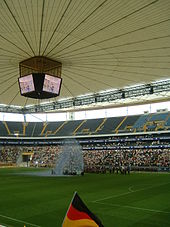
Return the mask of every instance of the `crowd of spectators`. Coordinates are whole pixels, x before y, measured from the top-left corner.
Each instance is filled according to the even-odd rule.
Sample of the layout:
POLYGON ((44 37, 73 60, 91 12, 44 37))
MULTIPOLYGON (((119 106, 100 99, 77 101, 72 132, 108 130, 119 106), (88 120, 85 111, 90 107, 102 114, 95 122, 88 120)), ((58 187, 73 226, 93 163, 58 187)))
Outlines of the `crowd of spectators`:
MULTIPOLYGON (((167 140, 157 140, 143 141, 139 140, 127 141, 110 141, 115 138, 109 138, 110 140, 103 142, 94 142, 86 143, 82 144, 84 161, 85 171, 88 172, 116 172, 122 168, 129 168, 133 170, 151 170, 153 171, 167 169, 165 170, 170 170, 170 151, 168 138, 167 140), (153 147, 156 145, 160 145, 160 149, 159 147, 153 147)), ((0 163, 16 163, 20 155, 25 152, 30 153, 29 160, 30 166, 39 167, 53 167, 56 163, 62 145, 44 145, 40 146, 2 146, 0 149, 0 163)), ((124 137, 124 139, 129 139, 128 137, 124 137)), ((148 138, 146 137, 138 137, 141 138, 148 138)))
POLYGON ((34 153, 30 161, 30 165, 36 167, 51 167, 55 165, 57 160, 58 154, 60 150, 58 146, 38 146, 34 151, 34 153))
POLYGON ((160 170, 163 168, 169 169, 170 165, 170 150, 168 149, 125 149, 123 150, 88 150, 83 152, 85 168, 86 173, 87 172, 106 172, 107 170, 111 171, 110 170, 114 171, 123 167, 127 168, 129 167, 133 170, 160 170))
POLYGON ((16 146, 3 146, 5 147, 1 147, 0 152, 0 163, 11 164, 16 163, 18 158, 21 151, 20 147, 16 146))
MULTIPOLYGON (((9 164, 16 164, 20 154, 23 155, 27 154, 29 157, 28 161, 30 162, 30 166, 39 167, 48 167, 52 166, 56 163, 58 152, 59 154, 59 147, 57 146, 35 146, 37 147, 30 146, 26 147, 28 146, 2 146, 0 150, 0 163, 9 164)), ((22 163, 22 159, 21 157, 21 161, 22 163)))

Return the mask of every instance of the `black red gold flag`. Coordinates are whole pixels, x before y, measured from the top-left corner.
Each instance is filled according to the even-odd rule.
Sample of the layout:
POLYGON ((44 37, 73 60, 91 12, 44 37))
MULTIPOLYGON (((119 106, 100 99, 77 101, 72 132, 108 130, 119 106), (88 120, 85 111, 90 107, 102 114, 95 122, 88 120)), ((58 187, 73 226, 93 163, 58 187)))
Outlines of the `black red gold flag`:
POLYGON ((101 222, 87 207, 81 199, 77 193, 75 193, 73 197, 72 201, 66 214, 65 218, 63 222, 62 227, 104 227, 101 222))

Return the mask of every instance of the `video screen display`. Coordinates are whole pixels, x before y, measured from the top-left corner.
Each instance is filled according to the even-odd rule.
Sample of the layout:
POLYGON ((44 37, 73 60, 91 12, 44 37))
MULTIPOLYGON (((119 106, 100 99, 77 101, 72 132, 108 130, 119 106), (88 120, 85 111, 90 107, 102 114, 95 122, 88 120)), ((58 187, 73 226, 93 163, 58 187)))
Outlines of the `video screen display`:
POLYGON ((43 91, 44 91, 56 94, 58 95, 60 91, 61 83, 62 79, 58 77, 53 76, 45 74, 44 82, 43 87, 43 91))
POLYGON ((19 82, 21 94, 29 93, 30 92, 35 91, 34 82, 33 83, 33 78, 32 74, 30 75, 29 75, 22 77, 19 78, 19 82))

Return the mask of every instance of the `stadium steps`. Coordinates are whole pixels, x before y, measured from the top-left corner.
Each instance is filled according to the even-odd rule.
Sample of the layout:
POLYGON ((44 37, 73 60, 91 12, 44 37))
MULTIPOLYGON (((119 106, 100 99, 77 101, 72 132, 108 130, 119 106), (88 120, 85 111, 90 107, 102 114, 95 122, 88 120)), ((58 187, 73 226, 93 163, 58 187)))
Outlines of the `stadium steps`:
POLYGON ((36 136, 34 134, 36 127, 37 123, 35 123, 33 127, 33 128, 32 132, 31 137, 36 136))
POLYGON ((73 132, 73 135, 76 135, 77 132, 82 125, 86 122, 87 122, 87 120, 83 120, 76 128, 73 132))
POLYGON ((46 128, 48 124, 49 123, 45 122, 44 121, 42 130, 40 134, 42 136, 43 135, 46 128))
POLYGON ((116 128, 115 131, 116 135, 117 134, 119 129, 123 123, 127 118, 129 116, 125 116, 124 118, 116 128))
POLYGON ((148 131, 147 130, 147 124, 144 124, 143 129, 144 132, 148 131))
MULTIPOLYGON (((72 136, 74 131, 75 131, 75 129, 79 126, 82 121, 83 120, 76 120, 78 121, 73 120, 71 121, 67 121, 67 123, 62 126, 58 132, 56 132, 56 135, 59 136, 72 136)), ((62 123, 64 122, 60 123, 60 126, 62 123)), ((77 135, 77 132, 76 133, 77 135)))
POLYGON ((119 129, 119 133, 121 131, 132 132, 133 130, 133 126, 138 119, 139 119, 139 115, 134 115, 132 116, 128 116, 126 119, 122 124, 119 129))
POLYGON ((1 123, 0 121, 0 136, 7 136, 7 134, 5 126, 2 121, 1 123))
POLYGON ((7 135, 13 136, 20 135, 20 136, 23 135, 23 126, 21 122, 13 122, 9 121, 8 123, 8 121, 4 121, 3 124, 5 127, 4 126, 6 133, 7 131, 7 135))
POLYGON ((56 135, 68 122, 69 121, 64 121, 54 132, 53 134, 56 135))
POLYGON ((24 122, 22 123, 23 127, 23 136, 25 136, 26 132, 26 127, 27 127, 29 123, 24 122))
POLYGON ((81 132, 82 134, 86 134, 90 135, 91 133, 90 129, 89 128, 85 128, 84 129, 83 128, 81 132))
POLYGON ((87 134, 91 135, 92 134, 96 134, 95 132, 98 127, 103 123, 104 119, 105 118, 101 118, 97 119, 88 119, 79 130, 80 131, 76 133, 79 133, 81 135, 87 134))
POLYGON ((9 135, 11 135, 11 133, 7 124, 7 122, 3 121, 3 123, 5 127, 8 134, 9 135))
POLYGON ((104 125, 107 120, 107 118, 104 118, 100 125, 97 127, 94 133, 96 134, 98 131, 101 131, 104 125))
POLYGON ((25 136, 31 136, 33 129, 35 123, 33 122, 29 122, 25 127, 25 136))
POLYGON ((35 122, 32 130, 32 136, 41 136, 41 134, 44 124, 44 122, 35 122))
POLYGON ((166 119, 165 128, 168 129, 170 128, 170 113, 169 113, 166 119))
POLYGON ((45 137, 47 137, 53 133, 51 130, 47 130, 45 134, 45 137))
POLYGON ((102 126, 101 129, 96 133, 99 134, 106 134, 115 133, 115 130, 116 128, 119 124, 124 118, 125 117, 110 117, 112 118, 107 118, 107 122, 106 120, 105 122, 102 126))
POLYGON ((40 136, 44 136, 46 137, 50 135, 51 136, 57 135, 56 134, 57 132, 64 127, 65 124, 67 124, 67 121, 63 121, 59 122, 44 122, 44 123, 40 125, 39 130, 39 134, 40 136))

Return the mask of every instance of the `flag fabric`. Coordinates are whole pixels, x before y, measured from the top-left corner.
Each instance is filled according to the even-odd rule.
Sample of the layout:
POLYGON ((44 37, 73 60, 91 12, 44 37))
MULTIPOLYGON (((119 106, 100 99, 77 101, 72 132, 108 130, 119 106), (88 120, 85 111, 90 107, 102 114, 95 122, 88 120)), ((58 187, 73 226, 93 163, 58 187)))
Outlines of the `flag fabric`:
POLYGON ((62 227, 104 227, 99 219, 89 210, 76 192, 73 197, 72 201, 67 212, 63 222, 62 227))

